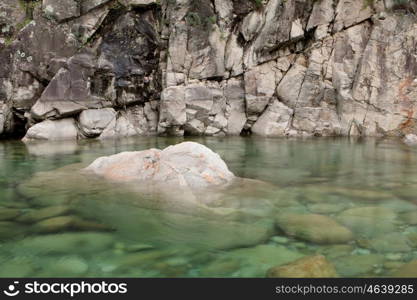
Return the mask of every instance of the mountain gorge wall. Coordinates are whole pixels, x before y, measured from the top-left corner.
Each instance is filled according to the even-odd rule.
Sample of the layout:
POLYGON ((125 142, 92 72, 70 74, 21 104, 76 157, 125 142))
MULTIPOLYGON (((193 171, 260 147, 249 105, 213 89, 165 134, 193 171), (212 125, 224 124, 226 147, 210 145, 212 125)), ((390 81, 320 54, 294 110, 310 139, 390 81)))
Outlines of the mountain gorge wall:
POLYGON ((0 4, 0 135, 22 137, 26 140, 43 139, 50 140, 155 135, 199 135, 218 136, 248 134, 267 136, 399 136, 409 133, 417 133, 415 111, 417 107, 417 2, 410 0, 164 0, 59 0, 27 1, 3 0, 0 4))

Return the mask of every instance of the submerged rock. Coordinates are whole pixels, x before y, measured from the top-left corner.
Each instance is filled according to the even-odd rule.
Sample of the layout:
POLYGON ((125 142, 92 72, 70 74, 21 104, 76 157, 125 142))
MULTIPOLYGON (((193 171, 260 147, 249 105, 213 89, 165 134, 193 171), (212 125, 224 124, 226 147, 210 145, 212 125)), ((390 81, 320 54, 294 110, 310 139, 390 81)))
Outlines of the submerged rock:
POLYGON ((9 208, 0 207, 0 221, 3 221, 12 220, 19 216, 21 214, 21 210, 17 209, 13 209, 9 208))
POLYGON ((235 177, 229 170, 227 166, 220 156, 203 145, 192 142, 185 142, 167 148, 163 150, 154 149, 136 152, 125 152, 110 156, 98 158, 89 166, 83 170, 103 177, 109 180, 121 182, 141 182, 147 184, 155 184, 164 185, 172 187, 183 187, 195 189, 224 185, 232 182, 235 177))
POLYGON ((347 228, 341 225, 331 218, 323 215, 311 214, 287 214, 285 215, 279 215, 276 220, 278 227, 284 231, 287 235, 319 244, 332 244, 343 243, 353 240, 353 233, 347 228))
POLYGON ((396 226, 396 214, 391 210, 387 208, 381 207, 374 206, 370 207, 358 207, 349 209, 342 212, 337 218, 339 222, 352 230, 357 236, 364 237, 373 237, 394 231, 396 226))
POLYGON ((56 217, 44 220, 39 222, 34 225, 34 231, 44 233, 52 233, 56 232, 76 230, 77 231, 109 231, 112 229, 108 226, 95 222, 82 219, 76 216, 59 216, 61 217, 56 217))
POLYGON ((378 237, 369 241, 369 248, 374 250, 377 252, 381 252, 385 253, 390 252, 408 252, 412 250, 410 245, 411 243, 406 236, 402 235, 403 234, 396 232, 398 233, 392 233, 378 237))
POLYGON ((319 255, 310 256, 304 257, 288 264, 281 266, 274 267, 268 270, 267 277, 290 278, 325 278, 338 277, 335 268, 332 263, 326 260, 325 256, 319 255))
POLYGON ((0 278, 9 277, 7 278, 16 277, 14 278, 26 277, 30 276, 35 270, 35 268, 32 261, 25 259, 21 259, 17 258, 19 259, 15 259, 4 262, 1 262, 0 274, 0 278))
POLYGON ((407 223, 407 224, 412 225, 417 225, 417 211, 411 211, 413 212, 403 213, 405 214, 401 215, 401 219, 407 223))
POLYGON ((68 206, 63 205, 60 205, 56 206, 52 206, 40 209, 28 211, 28 212, 20 216, 17 219, 18 222, 27 223, 33 223, 38 222, 42 220, 67 214, 67 213, 71 212, 71 208, 68 206))
POLYGON ((267 270, 274 266, 286 264, 292 261, 294 261, 304 256, 303 254, 297 251, 288 249, 288 248, 281 245, 259 245, 255 247, 238 249, 226 252, 228 253, 223 256, 224 259, 239 261, 241 265, 240 271, 237 271, 236 275, 240 277, 264 277, 267 270))
POLYGON ((322 246, 319 248, 317 252, 325 256, 326 258, 331 259, 336 259, 334 258, 350 255, 350 254, 355 252, 354 246, 347 244, 337 244, 339 245, 334 245, 322 246))

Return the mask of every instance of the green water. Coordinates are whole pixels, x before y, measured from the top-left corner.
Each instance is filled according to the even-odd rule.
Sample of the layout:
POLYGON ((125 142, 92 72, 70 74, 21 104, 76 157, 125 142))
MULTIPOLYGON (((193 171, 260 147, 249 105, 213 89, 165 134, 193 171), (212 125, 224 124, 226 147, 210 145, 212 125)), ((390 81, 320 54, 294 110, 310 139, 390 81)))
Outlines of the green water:
MULTIPOLYGON (((391 276, 404 264, 417 259, 417 149, 405 146, 397 141, 382 140, 316 139, 283 139, 237 138, 201 138, 192 140, 202 143, 221 155, 231 170, 239 177, 254 179, 223 194, 213 194, 214 200, 208 204, 210 215, 163 206, 160 198, 137 193, 131 187, 102 182, 80 176, 77 171, 100 156, 126 151, 160 148, 183 141, 179 138, 143 138, 107 141, 88 141, 76 143, 37 143, 28 145, 15 141, 0 142, 0 277, 264 277, 269 268, 287 263, 307 255, 322 254, 335 266, 338 274, 343 277, 368 277, 391 276), (327 232, 289 235, 277 218, 294 214, 299 215, 317 214, 327 216, 351 232, 354 237, 344 243, 334 236, 323 243, 316 240, 327 232)), ((173 190, 173 198, 179 196, 173 190)))

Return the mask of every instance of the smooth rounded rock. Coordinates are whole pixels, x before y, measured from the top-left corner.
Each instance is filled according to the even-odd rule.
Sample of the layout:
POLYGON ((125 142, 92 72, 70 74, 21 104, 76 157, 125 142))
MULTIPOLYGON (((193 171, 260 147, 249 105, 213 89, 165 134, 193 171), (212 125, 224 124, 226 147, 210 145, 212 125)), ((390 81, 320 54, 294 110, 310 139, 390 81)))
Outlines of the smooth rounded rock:
POLYGON ((338 215, 336 219, 342 224, 351 229, 357 236, 369 238, 385 234, 394 231, 396 227, 396 213, 390 209, 382 207, 373 206, 371 207, 358 207, 349 209, 344 211, 338 215))
POLYGON ((406 223, 410 225, 417 225, 417 211, 411 211, 413 212, 408 212, 401 215, 400 218, 402 220, 406 223))
POLYGON ((287 214, 285 215, 279 215, 276 220, 278 227, 284 231, 287 235, 304 240, 320 244, 330 244, 345 243, 350 241, 354 238, 352 232, 347 228, 341 225, 331 218, 327 216, 314 214, 305 214, 301 215, 295 214, 287 214))
POLYGON ((285 265, 281 266, 274 267, 268 270, 267 277, 280 278, 325 278, 338 277, 335 268, 332 263, 326 260, 325 256, 319 255, 305 257, 285 265))

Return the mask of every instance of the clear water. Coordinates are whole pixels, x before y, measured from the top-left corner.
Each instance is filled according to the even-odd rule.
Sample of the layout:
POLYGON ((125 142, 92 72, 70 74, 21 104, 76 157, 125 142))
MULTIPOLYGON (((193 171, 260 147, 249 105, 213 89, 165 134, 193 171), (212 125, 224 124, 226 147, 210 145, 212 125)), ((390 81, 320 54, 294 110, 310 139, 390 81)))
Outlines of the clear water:
POLYGON ((77 143, 38 143, 26 145, 16 141, 0 141, 0 277, 264 277, 269 268, 287 263, 307 255, 321 254, 334 264, 339 275, 343 277, 376 277, 393 275, 403 264, 417 259, 417 149, 405 146, 397 141, 382 140, 316 139, 273 139, 237 138, 192 138, 218 152, 237 176, 253 179, 223 195, 213 195, 218 199, 210 204, 210 210, 224 212, 224 217, 174 209, 157 204, 161 200, 151 195, 141 195, 129 187, 102 182, 80 176, 78 170, 100 156, 126 151, 160 148, 183 141, 179 138, 143 138, 107 141, 85 141, 77 143), (328 241, 324 244, 315 242, 314 234, 306 239, 302 235, 288 236, 276 222, 277 216, 315 214, 326 215, 353 232, 354 239, 346 242, 328 241))

